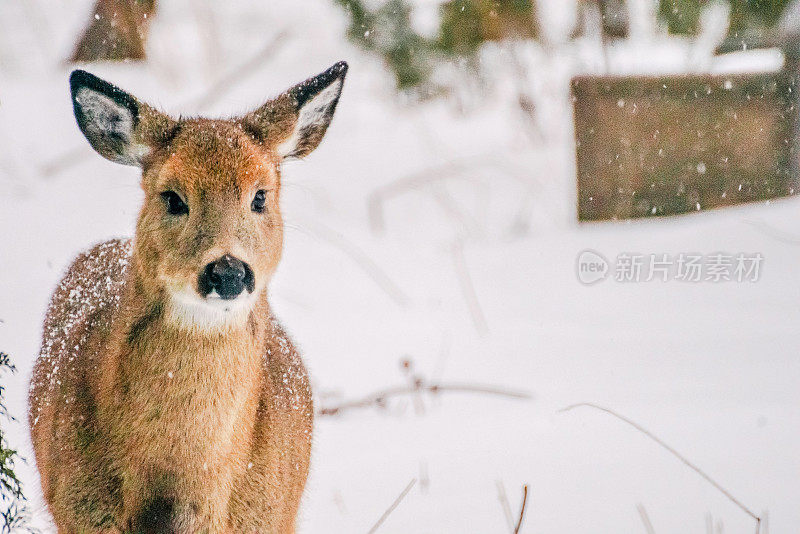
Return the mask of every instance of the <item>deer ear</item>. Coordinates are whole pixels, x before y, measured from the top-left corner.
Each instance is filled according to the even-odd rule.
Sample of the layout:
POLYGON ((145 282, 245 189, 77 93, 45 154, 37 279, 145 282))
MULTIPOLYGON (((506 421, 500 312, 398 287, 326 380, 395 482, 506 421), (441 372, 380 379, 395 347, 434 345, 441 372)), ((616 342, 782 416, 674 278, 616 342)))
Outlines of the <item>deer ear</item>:
POLYGON ((282 158, 302 158, 314 150, 320 143, 331 121, 340 96, 348 66, 346 62, 342 61, 335 64, 325 71, 294 86, 276 98, 268 102, 242 120, 242 125, 257 141, 270 144, 282 158))
POLYGON ((131 95, 119 88, 85 71, 75 69, 70 77, 70 83, 74 114, 80 129, 91 145, 100 155, 112 161, 126 165, 141 166, 143 160, 153 149, 156 141, 168 135, 168 131, 174 128, 174 121, 139 102, 131 95))

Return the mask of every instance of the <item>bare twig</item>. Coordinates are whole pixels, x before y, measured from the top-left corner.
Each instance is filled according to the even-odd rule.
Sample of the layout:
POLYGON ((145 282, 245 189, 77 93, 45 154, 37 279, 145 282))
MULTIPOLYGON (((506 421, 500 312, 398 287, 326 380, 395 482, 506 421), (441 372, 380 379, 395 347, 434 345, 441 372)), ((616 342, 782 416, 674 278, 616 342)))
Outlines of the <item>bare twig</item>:
POLYGON ((641 519, 647 534, 655 534, 655 530, 644 506, 642 503, 637 503, 636 507, 641 519))
POLYGON ((488 331, 488 325, 481 306, 476 294, 463 252, 463 245, 459 239, 453 245, 451 249, 453 257, 454 265, 464 298, 468 306, 473 323, 477 331, 481 334, 486 334, 488 331))
POLYGON ((745 220, 744 222, 763 234, 780 242, 792 245, 800 245, 800 235, 792 233, 776 228, 762 220, 758 219, 751 220, 745 220))
POLYGON ((527 484, 523 486, 523 498, 521 506, 518 520, 516 526, 514 530, 514 534, 519 534, 524 518, 526 508, 528 493, 528 486, 527 484))
POLYGON ((446 393, 463 393, 484 394, 524 400, 530 399, 531 395, 525 392, 517 391, 485 385, 458 383, 426 383, 423 379, 419 379, 413 386, 401 386, 379 390, 360 399, 345 401, 333 406, 321 406, 317 413, 321 416, 330 415, 337 415, 346 410, 353 409, 375 407, 384 407, 388 399, 423 393, 433 394, 446 393))
POLYGON ((341 493, 338 489, 335 489, 333 493, 333 501, 335 505, 336 505, 338 509, 340 514, 346 514, 347 510, 344 500, 341 493))
POLYGON ((404 358, 401 362, 401 368, 406 377, 410 387, 414 392, 411 396, 416 415, 422 415, 425 411, 425 405, 422 396, 422 391, 417 387, 424 379, 415 373, 412 360, 409 358, 404 358))
POLYGON ((518 109, 526 127, 529 139, 533 143, 542 143, 545 137, 538 124, 536 104, 529 94, 530 80, 529 72, 521 58, 519 56, 515 42, 509 42, 505 48, 511 59, 511 63, 516 75, 514 78, 517 86, 517 93, 518 109))
POLYGON ((481 168, 494 168, 502 170, 509 176, 515 178, 522 183, 527 183, 531 179, 505 159, 500 158, 496 150, 494 151, 458 158, 428 167, 400 178, 377 188, 369 195, 367 203, 370 225, 374 233, 381 233, 385 231, 384 205, 386 201, 403 193, 415 190, 427 185, 454 177, 458 177, 481 168))
POLYGON ((450 217, 458 228, 458 233, 462 233, 468 235, 476 235, 479 231, 479 227, 477 222, 474 217, 462 210, 451 194, 443 187, 445 185, 442 181, 437 184, 431 184, 430 191, 432 196, 438 203, 445 215, 450 217))
POLYGON ((28 27, 31 29, 35 40, 39 46, 40 51, 44 60, 51 61, 51 46, 53 41, 50 37, 53 33, 52 27, 38 2, 28 1, 21 4, 29 21, 28 27))
POLYGON ((246 61, 236 67, 214 83, 205 93, 196 100, 187 104, 193 108, 203 109, 209 106, 215 102, 225 94, 234 86, 258 72, 257 68, 267 59, 274 54, 277 49, 285 43, 287 32, 283 30, 275 36, 255 54, 246 61))
POLYGON ((472 157, 467 159, 450 161, 423 170, 401 178, 378 188, 369 195, 367 202, 370 224, 374 233, 381 233, 385 231, 384 206, 385 201, 406 191, 415 189, 433 182, 447 178, 455 174, 466 170, 470 161, 479 162, 478 157, 472 157))
POLYGON ((496 483, 498 494, 498 499, 500 503, 507 525, 509 532, 514 533, 514 526, 513 519, 511 514, 510 505, 507 496, 504 484, 501 480, 497 480, 496 483))
POLYGON ((591 403, 578 403, 559 410, 559 413, 570 411, 580 407, 589 407, 609 414, 633 427, 641 433, 648 437, 681 461, 685 465, 694 471, 719 491, 741 510, 755 520, 756 524, 756 534, 760 531, 761 518, 753 512, 704 471, 661 439, 634 421, 608 408, 591 403))
POLYGON ((423 493, 427 493, 430 483, 430 478, 428 470, 427 462, 423 461, 420 461, 420 488, 423 493))
POLYGON ((198 29, 205 51, 207 72, 212 75, 222 62, 220 55, 221 45, 219 32, 215 20, 215 15, 212 10, 209 0, 204 0, 199 2, 192 2, 192 6, 198 29))
POLYGON ((406 496, 417 482, 417 478, 413 478, 410 482, 395 500, 372 527, 368 532, 368 534, 374 534, 389 515, 393 512, 406 496))
POLYGON ((78 164, 87 159, 92 152, 86 146, 80 146, 66 151, 43 164, 40 168, 41 175, 46 178, 59 173, 78 164))
POLYGON ((407 306, 409 299, 399 286, 389 277, 387 273, 362 250, 335 230, 316 222, 312 228, 306 223, 304 231, 315 237, 322 239, 334 246, 349 257, 399 306, 407 306))
POLYGON ((432 374, 433 380, 435 382, 440 382, 443 376, 450 353, 451 344, 450 333, 446 331, 442 339, 442 343, 435 369, 432 374))

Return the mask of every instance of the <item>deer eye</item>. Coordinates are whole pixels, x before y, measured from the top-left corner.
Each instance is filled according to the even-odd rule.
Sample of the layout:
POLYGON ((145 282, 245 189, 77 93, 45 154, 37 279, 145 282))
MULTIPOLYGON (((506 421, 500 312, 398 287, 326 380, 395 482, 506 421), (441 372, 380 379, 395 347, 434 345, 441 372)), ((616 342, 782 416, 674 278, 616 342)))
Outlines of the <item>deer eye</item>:
POLYGON ((260 213, 264 212, 265 208, 266 200, 266 190, 258 190, 255 195, 251 203, 251 209, 253 212, 260 213))
POLYGON ((173 191, 166 191, 161 193, 162 198, 166 204, 167 212, 171 215, 183 215, 189 213, 189 207, 181 198, 178 194, 173 191))

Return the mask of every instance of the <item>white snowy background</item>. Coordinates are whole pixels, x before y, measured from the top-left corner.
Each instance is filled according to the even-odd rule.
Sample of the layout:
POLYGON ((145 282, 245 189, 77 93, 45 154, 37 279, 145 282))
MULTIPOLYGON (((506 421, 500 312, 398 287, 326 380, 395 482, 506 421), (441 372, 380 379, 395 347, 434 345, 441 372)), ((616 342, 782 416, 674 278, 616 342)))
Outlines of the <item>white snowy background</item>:
MULTIPOLYGON (((575 220, 574 148, 568 82, 572 74, 598 71, 603 60, 593 43, 563 44, 574 18, 574 4, 565 0, 539 1, 544 30, 554 44, 547 52, 533 44, 516 50, 530 69, 526 89, 537 104, 538 140, 515 107, 516 81, 504 48, 486 49, 482 64, 496 81, 479 97, 470 89, 466 112, 455 98, 414 105, 398 95, 383 63, 346 42, 344 13, 326 1, 217 2, 161 1, 150 35, 148 63, 86 67, 170 113, 228 115, 243 111, 342 58, 351 63, 343 95, 327 139, 312 156, 284 168, 285 256, 271 289, 273 306, 302 349, 321 405, 408 383, 399 362, 411 359, 416 373, 441 382, 488 384, 531 393, 530 401, 454 393, 391 402, 387 410, 364 409, 317 419, 311 474, 299 524, 300 533, 366 533, 411 479, 419 481, 378 531, 388 533, 508 533, 497 485, 505 486, 513 515, 518 511, 523 483, 531 489, 522 533, 647 533, 636 506, 643 505, 657 533, 754 532, 755 522, 709 484, 645 436, 606 414, 587 408, 559 414, 562 407, 582 401, 605 405, 637 421, 689 458, 755 512, 769 518, 761 532, 800 532, 800 358, 796 331, 800 320, 800 199, 793 198, 666 219, 580 225, 575 220), (612 259, 619 253, 762 253, 761 277, 756 283, 603 282, 588 288, 577 281, 574 267, 578 253, 588 247, 612 259), (202 96, 279 36, 279 41, 236 81, 224 83, 211 101, 202 96), (369 207, 382 198, 383 230, 372 226, 369 207), (417 184, 380 197, 387 185, 409 180, 417 184)), ((21 422, 2 424, 10 442, 31 460, 21 470, 37 523, 52 532, 39 492, 25 418, 27 385, 50 292, 75 254, 99 241, 132 234, 141 197, 137 169, 114 165, 93 153, 74 124, 68 92, 66 58, 91 9, 91 1, 49 2, 0 2, 0 350, 9 353, 21 371, 6 380, 11 410, 21 422)), ((617 45, 609 52, 610 70, 619 73, 767 70, 781 64, 775 53, 752 53, 712 61, 706 44, 651 35, 645 12, 630 42, 617 45)), ((420 2, 415 16, 423 29, 437 2, 420 2)))

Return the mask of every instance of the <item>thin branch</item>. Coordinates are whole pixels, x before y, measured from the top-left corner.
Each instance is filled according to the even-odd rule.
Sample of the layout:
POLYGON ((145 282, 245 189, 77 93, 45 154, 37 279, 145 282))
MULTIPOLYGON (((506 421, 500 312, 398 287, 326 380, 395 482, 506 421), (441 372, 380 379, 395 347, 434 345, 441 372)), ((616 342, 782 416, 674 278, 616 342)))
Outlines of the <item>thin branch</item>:
POLYGON ((311 230, 307 224, 304 231, 333 245, 353 260, 397 305, 402 307, 408 304, 409 298, 403 291, 389 276, 385 271, 362 250, 339 233, 317 222, 311 230))
POLYGON ((40 172, 43 177, 48 178, 80 163, 87 159, 92 152, 84 146, 80 146, 66 151, 40 166, 40 172))
POLYGON ((580 407, 589 407, 609 414, 626 423, 634 428, 654 441, 677 458, 684 464, 698 474, 725 496, 740 509, 756 521, 756 534, 760 531, 761 518, 753 512, 716 481, 700 468, 661 439, 634 421, 608 408, 591 403, 578 403, 566 407, 560 410, 559 413, 567 412, 580 407))
POLYGON ((214 103, 225 94, 233 87, 258 72, 257 68, 267 59, 274 55, 275 51, 283 44, 288 32, 284 30, 279 33, 275 36, 255 54, 246 61, 236 67, 214 83, 207 91, 196 100, 188 102, 192 108, 204 109, 214 103))
POLYGON ((453 245, 451 249, 456 272, 464 298, 468 307, 474 325, 477 331, 481 334, 485 334, 489 331, 487 322, 473 285, 463 252, 463 245, 459 239, 453 245))
POLYGON ((449 330, 443 334, 442 343, 437 361, 436 366, 432 374, 433 382, 440 382, 444 374, 447 362, 450 355, 451 342, 449 330))
POLYGON ((417 482, 417 478, 413 478, 410 482, 395 500, 372 527, 367 534, 374 534, 389 515, 393 512, 406 496, 417 482))
POLYGON ((636 507, 641 519, 647 534, 655 534, 655 530, 644 506, 642 503, 637 503, 636 507))
POLYGON ((524 121, 528 134, 529 140, 533 143, 543 144, 545 138, 537 120, 537 113, 536 104, 529 94, 528 89, 530 86, 530 78, 528 70, 519 56, 515 42, 509 42, 505 48, 511 59, 511 63, 517 76, 514 77, 517 87, 517 109, 524 121))
POLYGON ((452 383, 446 384, 436 384, 429 386, 429 391, 432 393, 446 392, 477 393, 500 396, 520 400, 527 400, 533 397, 527 392, 518 391, 486 385, 464 384, 452 383))
POLYGON ((205 60, 207 72, 213 74, 222 62, 220 55, 221 45, 219 32, 215 22, 215 17, 210 4, 210 0, 192 2, 193 13, 196 20, 198 31, 205 49, 205 60))
POLYGON ((526 508, 528 493, 528 486, 527 484, 523 486, 523 498, 521 506, 518 520, 516 526, 514 530, 514 534, 519 534, 524 518, 526 508))
POLYGON ((441 208, 444 214, 451 218, 454 223, 458 228, 458 234, 476 235, 479 231, 479 226, 475 218, 463 211, 450 193, 442 187, 444 183, 440 182, 436 184, 431 184, 430 191, 432 196, 441 208))
POLYGON ((421 171, 406 176, 375 189, 369 196, 367 202, 370 225, 374 233, 383 233, 386 227, 384 213, 384 205, 387 199, 394 197, 408 190, 412 190, 436 181, 447 178, 454 174, 464 171, 468 168, 468 163, 473 160, 477 163, 479 161, 477 157, 473 156, 467 160, 459 160, 449 161, 442 164, 426 168, 421 171))
POLYGON ((413 367, 411 364, 410 360, 404 360, 402 367, 406 376, 409 386, 414 392, 411 396, 411 399, 416 415, 422 415, 425 411, 425 404, 422 395, 422 390, 418 387, 425 379, 413 372, 413 367))
POLYGON ((514 525, 513 520, 511 513, 510 506, 507 496, 504 484, 501 480, 497 480, 496 483, 498 494, 498 499, 500 503, 507 525, 509 532, 513 533, 514 529, 514 525))
POLYGON ((336 505, 338 509, 340 514, 343 515, 347 512, 347 509, 340 491, 337 488, 333 493, 333 501, 335 505, 336 505))
POLYGON ((433 394, 446 393, 463 393, 491 395, 520 400, 527 400, 531 398, 530 393, 517 391, 486 385, 459 383, 435 383, 429 384, 420 379, 414 386, 401 386, 380 390, 355 400, 344 401, 336 405, 320 407, 317 413, 321 416, 332 415, 337 415, 346 410, 373 407, 384 407, 388 399, 423 393, 433 394))
POLYGON ((780 242, 792 245, 800 245, 800 235, 795 234, 776 228, 762 220, 755 219, 753 220, 745 220, 744 222, 763 234, 780 242))
POLYGON ((526 183, 530 180, 524 173, 499 156, 496 150, 488 152, 457 158, 416 171, 377 188, 370 193, 367 203, 370 225, 373 232, 378 233, 384 232, 386 227, 384 212, 384 205, 387 200, 405 193, 455 176, 463 179, 463 175, 481 168, 493 168, 502 170, 509 176, 515 178, 522 183, 526 183))
POLYGON ((430 483, 430 478, 426 461, 420 461, 420 488, 423 493, 427 493, 430 483))

